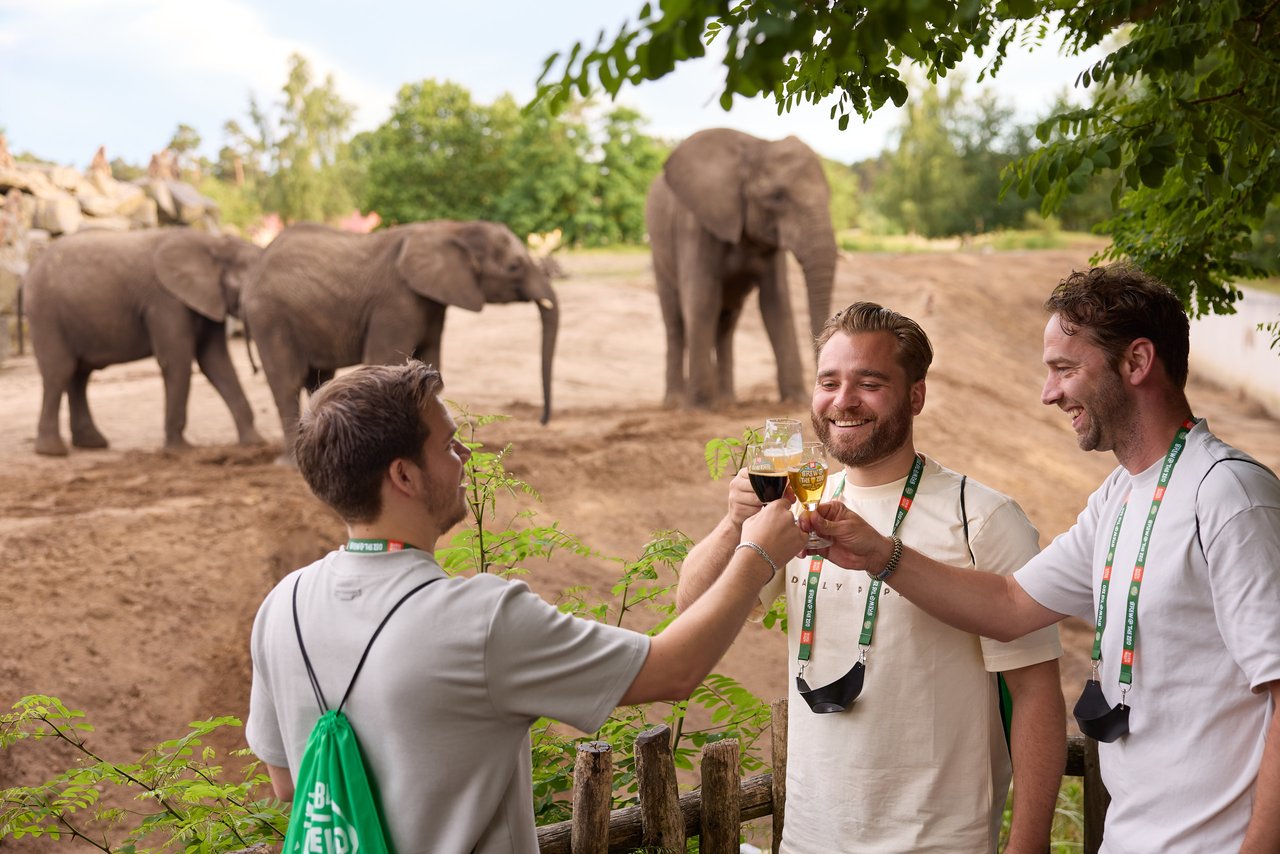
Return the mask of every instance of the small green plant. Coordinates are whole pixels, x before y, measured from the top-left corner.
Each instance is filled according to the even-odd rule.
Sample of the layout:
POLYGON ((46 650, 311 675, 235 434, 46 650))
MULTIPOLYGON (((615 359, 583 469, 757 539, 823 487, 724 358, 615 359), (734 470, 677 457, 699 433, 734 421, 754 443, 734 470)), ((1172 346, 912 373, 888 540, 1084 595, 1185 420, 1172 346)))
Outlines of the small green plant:
MULTIPOLYGON (((0 838, 74 839, 106 852, 141 854, 175 851, 213 852, 243 849, 261 843, 276 844, 284 839, 287 806, 273 797, 262 798, 255 795, 271 791, 268 776, 259 772, 259 762, 248 761, 238 777, 216 762, 216 752, 201 741, 219 728, 242 725, 235 717, 220 717, 191 723, 189 733, 152 747, 134 762, 118 764, 99 755, 89 747, 86 735, 94 730, 81 711, 68 708, 55 697, 35 695, 21 698, 10 713, 0 716, 0 748, 7 748, 19 741, 53 739, 72 747, 80 757, 75 765, 44 783, 0 790, 0 838), (109 788, 133 794, 134 808, 103 806, 100 796, 109 788)), ((248 751, 233 751, 232 756, 247 757, 248 751)))

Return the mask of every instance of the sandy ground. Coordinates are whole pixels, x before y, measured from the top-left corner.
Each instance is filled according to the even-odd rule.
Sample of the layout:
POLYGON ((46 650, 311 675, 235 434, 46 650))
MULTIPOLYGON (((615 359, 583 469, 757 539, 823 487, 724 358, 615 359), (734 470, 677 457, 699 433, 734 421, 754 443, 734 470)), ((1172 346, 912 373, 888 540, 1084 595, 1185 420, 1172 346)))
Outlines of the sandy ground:
MULTIPOLYGON (((90 744, 120 762, 183 731, 187 722, 219 714, 247 715, 249 677, 248 634, 258 602, 280 576, 341 543, 344 528, 308 491, 295 471, 273 463, 280 447, 238 448, 230 415, 202 376, 194 381, 187 438, 199 447, 183 454, 162 452, 162 389, 156 364, 145 361, 103 370, 90 382, 90 405, 112 448, 52 460, 32 453, 41 386, 34 360, 28 355, 8 359, 0 367, 0 698, 5 708, 27 693, 50 693, 87 712, 97 728, 90 744)), ((447 320, 442 360, 447 397, 476 413, 507 413, 513 419, 484 429, 487 444, 515 443, 508 467, 540 490, 539 521, 557 520, 603 554, 635 558, 654 530, 679 529, 696 539, 708 533, 723 512, 726 481, 710 481, 703 460, 704 442, 784 414, 807 419, 806 410, 778 405, 770 353, 756 306, 749 305, 736 341, 738 404, 714 413, 662 409, 663 335, 647 254, 570 254, 563 261, 571 277, 557 283, 563 306, 553 421, 540 427, 536 311, 528 305, 490 307, 478 315, 454 311, 447 320)), ((844 257, 839 267, 833 308, 861 298, 879 301, 921 320, 937 349, 925 410, 916 423, 917 445, 944 463, 1016 497, 1036 524, 1044 544, 1071 524, 1087 495, 1114 465, 1111 456, 1079 452, 1065 415, 1039 404, 1041 302, 1063 273, 1088 263, 1089 247, 1070 250, 997 254, 869 255, 844 257)), ((1255 405, 1194 376, 1189 390, 1194 407, 1225 438, 1280 469, 1280 429, 1255 405)), ((780 634, 749 625, 719 668, 767 699, 783 693, 786 645, 780 634)), ((530 567, 529 584, 552 600, 569 585, 588 585, 604 596, 618 571, 604 560, 558 558, 530 567)), ((56 767, 49 748, 28 743, 0 753, 0 787, 30 781, 56 767)), ((263 436, 278 444, 280 429, 264 376, 251 374, 242 345, 234 341, 233 352, 263 436)), ((1072 700, 1087 668, 1087 650, 1079 625, 1065 626, 1064 681, 1072 700)), ((644 629, 657 619, 644 611, 628 614, 627 625, 644 629)), ((796 317, 806 317, 802 288, 795 287, 796 317)))

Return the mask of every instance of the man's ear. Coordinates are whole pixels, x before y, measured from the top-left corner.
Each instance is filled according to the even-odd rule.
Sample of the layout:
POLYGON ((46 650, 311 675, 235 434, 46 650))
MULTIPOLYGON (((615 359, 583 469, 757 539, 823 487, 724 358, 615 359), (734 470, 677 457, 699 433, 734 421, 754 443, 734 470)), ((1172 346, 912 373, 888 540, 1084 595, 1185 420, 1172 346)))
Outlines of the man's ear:
POLYGON ((926 395, 926 380, 921 380, 912 384, 910 391, 911 411, 913 416, 919 416, 924 406, 926 395))
POLYGON ((1121 357, 1119 367, 1121 375, 1129 385, 1141 385, 1151 374, 1155 367, 1156 354, 1153 342, 1147 338, 1137 338, 1127 346, 1121 357))
POLYGON ((407 496, 417 495, 418 489, 419 470, 411 461, 404 458, 397 458, 388 466, 387 475, 389 484, 393 490, 407 496))

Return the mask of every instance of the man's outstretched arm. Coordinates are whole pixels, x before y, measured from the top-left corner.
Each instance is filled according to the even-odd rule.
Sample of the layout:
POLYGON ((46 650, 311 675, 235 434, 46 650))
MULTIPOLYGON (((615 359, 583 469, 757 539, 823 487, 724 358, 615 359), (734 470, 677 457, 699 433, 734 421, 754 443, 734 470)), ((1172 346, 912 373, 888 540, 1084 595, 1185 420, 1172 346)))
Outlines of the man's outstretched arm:
MULTIPOLYGON (((1066 616, 1039 604, 1011 577, 948 566, 904 546, 895 571, 887 582, 892 588, 935 618, 964 631, 1006 642, 1059 621, 1066 616)), ((894 551, 893 539, 880 534, 855 513, 838 501, 819 505, 817 512, 800 517, 802 527, 811 528, 833 542, 828 557, 838 565, 875 574, 885 569, 894 551)))
POLYGON ((712 585, 728 565, 741 538, 743 523, 761 510, 761 503, 755 494, 743 469, 733 479, 729 488, 727 513, 710 533, 690 550, 681 567, 676 599, 678 611, 685 611, 712 585))

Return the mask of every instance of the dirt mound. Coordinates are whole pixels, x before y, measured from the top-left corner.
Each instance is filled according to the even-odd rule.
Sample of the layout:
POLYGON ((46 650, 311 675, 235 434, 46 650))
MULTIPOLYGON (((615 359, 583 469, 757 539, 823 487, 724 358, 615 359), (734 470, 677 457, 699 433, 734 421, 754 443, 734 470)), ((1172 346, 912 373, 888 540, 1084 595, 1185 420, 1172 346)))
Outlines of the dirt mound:
MULTIPOLYGON (((279 448, 237 449, 231 419, 213 389, 198 375, 193 383, 188 439, 201 447, 186 453, 161 452, 163 389, 155 363, 146 361, 107 369, 91 380, 89 397, 111 449, 43 459, 32 452, 40 395, 39 377, 30 355, 5 361, 0 374, 0 697, 5 708, 24 694, 47 693, 88 711, 97 728, 91 742, 104 755, 122 761, 182 731, 187 722, 219 714, 246 715, 249 681, 248 634, 258 603, 279 577, 342 542, 344 529, 308 492, 296 472, 273 463, 279 448)), ((723 512, 726 483, 709 480, 703 461, 703 443, 780 414, 808 419, 805 410, 777 404, 772 358, 757 309, 748 305, 736 343, 738 404, 722 411, 691 413, 661 409, 664 338, 647 255, 582 253, 563 259, 571 278, 558 283, 563 313, 552 422, 540 427, 537 312, 529 305, 490 306, 480 315, 450 312, 442 357, 447 397, 475 413, 509 413, 513 419, 485 428, 480 438, 491 446, 515 443, 508 467, 542 491, 539 520, 556 520, 604 554, 635 559, 654 530, 679 529, 696 539, 710 530, 723 512)), ((916 422, 916 444, 941 462, 1017 497, 1047 542, 1071 524, 1087 496, 1113 466, 1111 456, 1079 453, 1065 416, 1039 404, 1041 302, 1062 274, 1086 264, 1090 248, 1046 252, 848 257, 840 264, 833 306, 870 298, 920 319, 937 349, 924 413, 916 422)), ((1218 433, 1274 467, 1280 467, 1280 429, 1257 408, 1193 377, 1191 401, 1218 433)), ((785 644, 779 634, 751 625, 719 668, 768 699, 783 691, 785 644)), ((588 585, 603 596, 616 578, 617 566, 601 559, 565 558, 532 568, 528 583, 551 600, 569 585, 588 585)), ((0 786, 29 782, 56 767, 47 750, 26 744, 0 754, 0 786)), ((242 346, 232 350, 263 434, 278 443, 279 425, 264 377, 251 374, 242 346)), ((1073 696, 1088 662, 1081 628, 1068 626, 1064 678, 1073 696)), ((793 286, 797 318, 807 317, 802 288, 793 286)), ((655 618, 638 611, 625 623, 643 629, 655 618)))

